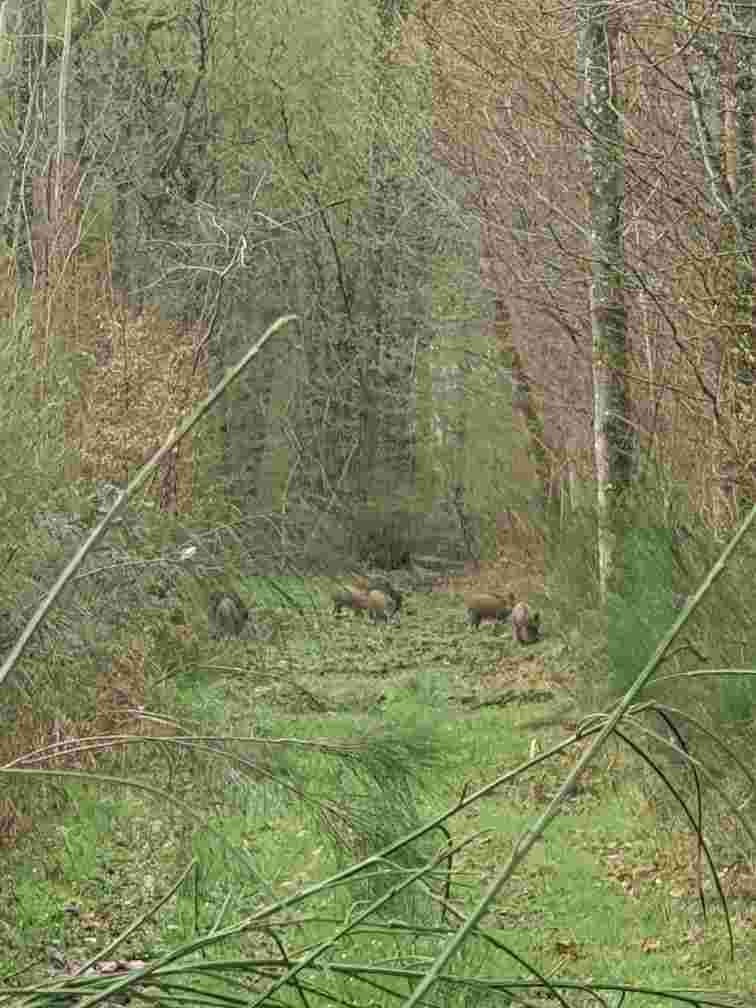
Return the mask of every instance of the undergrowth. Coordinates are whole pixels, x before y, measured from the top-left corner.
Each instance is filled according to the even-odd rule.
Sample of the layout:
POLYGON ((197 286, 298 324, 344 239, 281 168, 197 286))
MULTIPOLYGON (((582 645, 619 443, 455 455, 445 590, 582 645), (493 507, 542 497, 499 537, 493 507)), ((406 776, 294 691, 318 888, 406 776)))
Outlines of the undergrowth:
MULTIPOLYGON (((121 714, 134 744, 106 747, 97 757, 97 772, 148 783, 157 791, 69 779, 58 783, 55 816, 34 815, 34 831, 20 833, 2 868, 2 966, 6 994, 61 970, 70 972, 155 906, 115 952, 124 977, 184 946, 196 997, 229 993, 219 961, 237 957, 247 964, 234 982, 242 993, 263 993, 269 969, 253 967, 255 960, 294 963, 326 941, 328 972, 301 979, 309 998, 391 1004, 408 993, 509 855, 519 834, 556 791, 582 744, 506 781, 409 847, 374 862, 364 873, 342 877, 349 864, 370 856, 541 752, 563 734, 561 726, 527 727, 571 694, 575 670, 565 674, 566 640, 552 623, 542 644, 522 652, 498 626, 467 630, 460 601, 433 595, 414 598, 400 624, 379 627, 350 614, 336 618, 321 606, 279 608, 274 638, 218 642, 199 634, 183 666, 166 671, 148 660, 143 711, 121 714), (457 846, 457 851, 360 923, 359 912, 384 898, 434 857, 457 846), (198 935, 218 935, 199 960, 190 954, 198 935), (310 894, 254 924, 255 916, 308 890, 310 894), (519 703, 536 686, 547 687, 551 700, 519 703), (140 732, 160 724, 163 742, 138 741, 140 732), (193 866, 168 901, 160 904, 186 866, 193 866), (171 719, 143 721, 162 709, 173 709, 171 719), (207 741, 189 741, 189 730, 207 741)), ((661 828, 655 798, 664 789, 644 775, 632 754, 617 745, 594 764, 503 895, 489 908, 484 925, 439 988, 446 1003, 465 1002, 470 976, 506 977, 519 984, 534 979, 518 962, 529 961, 564 983, 586 977, 648 987, 706 985, 743 988, 752 972, 754 950, 746 864, 727 881, 738 954, 735 964, 727 962, 726 930, 715 900, 706 919, 700 914, 697 848, 678 816, 661 828)), ((327 587, 291 582, 283 590, 327 603, 327 587)), ((114 978, 97 967, 91 975, 90 994, 114 978)), ((156 982, 168 997, 173 984, 168 966, 156 982)), ((726 831, 726 819, 713 815, 710 831, 726 831)))

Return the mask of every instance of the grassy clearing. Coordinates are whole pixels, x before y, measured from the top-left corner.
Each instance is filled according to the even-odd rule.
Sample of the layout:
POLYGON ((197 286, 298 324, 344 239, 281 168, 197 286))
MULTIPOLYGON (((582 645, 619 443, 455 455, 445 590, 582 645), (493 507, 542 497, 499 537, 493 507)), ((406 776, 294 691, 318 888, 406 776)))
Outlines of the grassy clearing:
MULTIPOLYGON (((183 665, 166 677, 158 667, 146 708, 170 710, 181 727, 206 736, 237 736, 224 755, 165 746, 112 757, 98 769, 143 780, 186 803, 183 807, 134 789, 70 781, 46 783, 56 794, 55 814, 39 818, 4 854, 0 875, 0 978, 25 969, 24 982, 87 959, 153 905, 194 858, 197 866, 172 898, 117 948, 118 960, 153 960, 193 938, 241 920, 277 898, 290 896, 376 850, 523 762, 564 734, 559 727, 527 728, 565 702, 564 646, 554 626, 541 644, 525 651, 514 646, 504 626, 468 631, 460 602, 442 594, 411 599, 400 623, 380 627, 349 613, 336 618, 327 610, 327 585, 257 580, 243 586, 272 630, 261 639, 212 642, 200 634, 183 665), (530 690, 550 688, 553 698, 542 702, 496 704, 509 689, 530 690), (281 606, 281 589, 301 607, 281 606), (333 803, 326 818, 313 798, 333 803), (338 807, 349 808, 352 819, 340 819, 338 807)), ((487 936, 548 974, 577 979, 618 980, 643 986, 749 988, 754 972, 754 923, 749 890, 754 876, 744 869, 727 877, 738 955, 734 964, 727 961, 726 931, 710 880, 703 876, 710 907, 705 923, 698 904, 695 847, 674 819, 659 820, 654 787, 630 756, 611 750, 603 755, 484 920, 487 936)), ((397 1003, 383 988, 407 995, 413 974, 438 952, 459 914, 469 912, 576 758, 574 753, 555 758, 487 795, 446 822, 451 842, 472 841, 454 856, 450 877, 440 865, 432 875, 434 892, 447 894, 447 912, 420 891, 398 899, 329 948, 330 972, 308 992, 318 1003, 320 985, 359 1004, 397 1003), (397 974, 345 975, 341 970, 354 963, 391 965, 397 974), (412 917, 418 922, 412 939, 391 922, 412 917)), ((365 905, 446 842, 435 830, 401 860, 372 869, 372 882, 362 877, 325 890, 276 916, 274 926, 242 932, 213 947, 200 962, 280 952, 282 942, 292 959, 333 935, 336 921, 354 918, 365 905)), ((465 975, 531 977, 503 949, 476 937, 453 969, 465 975)), ((438 1003, 469 1003, 469 995, 448 982, 438 1003)), ((204 976, 202 989, 219 992, 218 977, 204 976)), ((246 990, 262 990, 260 976, 248 978, 246 990)))

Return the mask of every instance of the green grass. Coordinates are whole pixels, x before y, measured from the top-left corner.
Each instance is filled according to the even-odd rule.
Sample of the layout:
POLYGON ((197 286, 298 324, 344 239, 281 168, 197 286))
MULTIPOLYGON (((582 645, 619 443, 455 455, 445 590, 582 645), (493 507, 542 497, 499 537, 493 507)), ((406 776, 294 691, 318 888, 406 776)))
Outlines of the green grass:
POLYGON ((273 576, 244 576, 240 582, 242 587, 254 605, 264 608, 274 608, 291 606, 306 609, 319 608, 322 601, 322 591, 316 584, 303 578, 292 575, 273 576))
MULTIPOLYGON (((511 686, 512 671, 556 662, 559 644, 552 638, 523 653, 498 626, 469 632, 460 603, 448 598, 417 597, 399 623, 383 627, 349 614, 336 618, 325 608, 298 609, 266 595, 267 579, 251 579, 244 587, 275 620, 276 635, 265 641, 200 642, 188 666, 166 679, 153 669, 158 686, 147 708, 177 711, 196 732, 268 740, 264 746, 235 742, 232 750, 247 763, 162 747, 136 749, 123 768, 118 755, 99 769, 141 779, 188 804, 191 812, 139 790, 68 781, 56 815, 42 818, 6 852, 0 871, 0 976, 29 965, 52 944, 68 961, 81 962, 147 911, 194 858, 197 866, 174 896, 116 951, 119 959, 151 959, 331 875, 525 761, 536 738, 542 748, 561 736, 560 729, 525 730, 522 725, 549 712, 549 703, 474 708, 466 700, 511 686), (365 829, 335 844, 316 810, 298 791, 351 808, 365 829), (359 740, 362 760, 305 745, 310 741, 337 743, 359 740)), ((753 982, 754 942, 747 902, 734 902, 738 960, 728 963, 722 915, 713 899, 705 926, 697 903, 695 874, 683 834, 668 824, 661 830, 633 762, 615 764, 602 755, 586 777, 584 789, 561 812, 483 920, 488 934, 546 974, 664 986, 745 988, 753 982)), ((472 841, 454 857, 447 899, 458 913, 469 912, 570 768, 567 758, 537 767, 446 820, 451 842, 472 841)), ((334 969, 316 982, 360 1004, 397 1004, 383 993, 339 972, 340 963, 371 962, 421 968, 439 952, 455 919, 442 920, 439 905, 420 894, 397 902, 333 946, 326 957, 334 969), (389 922, 412 915, 419 925, 413 938, 389 922)), ((320 891, 298 907, 277 915, 274 931, 292 957, 333 935, 336 920, 352 919, 389 884, 385 875, 320 891)), ((475 938, 450 970, 481 976, 528 975, 502 950, 475 938)), ((206 961, 281 952, 269 933, 253 929, 206 951, 206 961)), ((284 590, 300 602, 325 595, 290 578, 284 590)), ((414 857, 427 857, 447 841, 435 830, 416 848, 414 857)), ((442 986, 437 1004, 470 1004, 469 994, 442 986)), ((382 976, 379 981, 406 996, 407 978, 382 976)), ((391 882, 419 863, 410 856, 396 865, 391 882)), ((441 866, 433 872, 440 893, 445 877, 441 866)), ((206 989, 220 989, 218 979, 205 978, 206 989)))

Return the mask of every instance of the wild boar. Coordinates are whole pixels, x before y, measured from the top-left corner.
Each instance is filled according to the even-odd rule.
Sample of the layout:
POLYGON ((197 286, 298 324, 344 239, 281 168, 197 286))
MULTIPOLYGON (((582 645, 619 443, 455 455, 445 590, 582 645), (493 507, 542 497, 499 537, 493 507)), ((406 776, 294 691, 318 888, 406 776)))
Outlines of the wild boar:
POLYGON ((216 633, 229 636, 239 636, 249 616, 249 612, 242 600, 235 592, 212 592, 209 601, 209 616, 211 625, 216 633))
POLYGON ((387 622, 396 611, 396 606, 392 598, 389 594, 379 590, 375 589, 369 592, 367 597, 368 605, 368 611, 371 619, 377 622, 387 622))
POLYGON ((526 603, 520 602, 515 605, 511 613, 513 640, 523 645, 537 642, 540 635, 540 614, 536 612, 532 613, 526 603))
POLYGON ((492 620, 503 621, 509 618, 515 601, 512 592, 506 598, 490 593, 478 593, 465 598, 468 615, 468 620, 471 627, 477 628, 482 620, 492 620))
POLYGON ((343 608, 347 608, 359 613, 368 610, 368 593, 355 588, 346 588, 338 591, 333 594, 332 598, 334 605, 334 614, 338 615, 343 608))

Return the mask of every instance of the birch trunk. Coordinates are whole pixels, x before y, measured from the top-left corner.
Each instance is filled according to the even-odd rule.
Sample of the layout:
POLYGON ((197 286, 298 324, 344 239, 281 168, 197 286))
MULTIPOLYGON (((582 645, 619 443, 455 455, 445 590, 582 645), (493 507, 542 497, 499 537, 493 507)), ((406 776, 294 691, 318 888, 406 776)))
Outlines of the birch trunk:
POLYGON ((624 258, 622 232, 624 177, 622 123, 614 73, 617 56, 618 19, 612 16, 610 4, 589 2, 583 10, 579 38, 579 56, 585 87, 584 113, 586 136, 586 159, 590 169, 590 199, 592 272, 590 290, 592 333, 594 397, 594 449, 597 480, 598 536, 598 559, 601 597, 604 601, 615 578, 617 539, 617 513, 621 495, 629 481, 632 458, 632 438, 628 418, 628 401, 626 383, 626 316, 624 300, 624 258))

